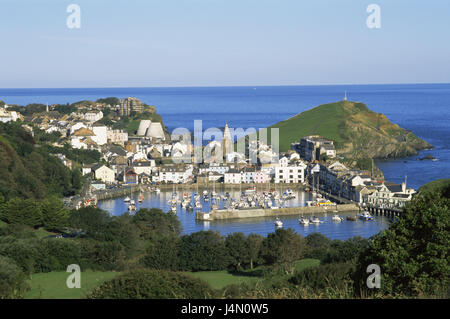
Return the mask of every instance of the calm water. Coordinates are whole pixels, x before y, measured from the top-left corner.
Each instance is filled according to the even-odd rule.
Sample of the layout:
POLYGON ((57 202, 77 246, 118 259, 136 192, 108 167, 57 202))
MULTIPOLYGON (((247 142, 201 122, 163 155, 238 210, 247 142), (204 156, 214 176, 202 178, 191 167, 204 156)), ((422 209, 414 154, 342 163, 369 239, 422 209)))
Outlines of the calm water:
MULTIPOLYGON (((344 240, 356 236, 369 237, 388 227, 390 221, 387 217, 379 216, 375 216, 375 221, 363 221, 359 220, 355 222, 345 220, 339 223, 334 222, 331 220, 333 213, 316 215, 324 222, 317 225, 312 224, 308 226, 301 225, 298 220, 299 216, 286 216, 280 217, 283 223, 283 228, 292 228, 298 233, 304 236, 314 232, 319 232, 333 239, 340 239, 344 240)), ((206 222, 195 220, 195 212, 189 212, 177 205, 177 215, 183 227, 183 233, 190 233, 205 230, 211 230, 218 231, 223 235, 235 232, 241 232, 247 235, 251 233, 257 233, 265 236, 275 230, 274 218, 260 218, 238 219, 206 222)), ((137 209, 144 208, 159 207, 165 211, 169 211, 171 206, 168 202, 172 197, 172 191, 161 191, 161 194, 151 193, 145 193, 145 199, 142 203, 138 203, 137 196, 132 197, 136 203, 137 209)), ((101 201, 98 206, 114 215, 120 215, 127 211, 128 205, 121 199, 116 199, 101 201)), ((293 191, 297 198, 287 201, 286 207, 305 206, 305 202, 311 199, 311 195, 302 191, 293 191)), ((202 211, 209 211, 210 202, 205 203, 202 198, 202 211)), ((235 191, 228 191, 233 198, 238 198, 239 190, 235 191)), ((354 213, 340 213, 341 216, 354 215, 354 213)), ((179 190, 178 195, 180 199, 183 191, 179 190)), ((225 203, 221 201, 221 207, 225 203)), ((310 216, 304 215, 309 218, 310 216)))
MULTIPOLYGON (((0 89, 0 99, 7 103, 25 105, 29 103, 71 103, 82 100, 94 100, 109 96, 121 97, 134 96, 151 105, 155 105, 168 128, 185 127, 192 131, 194 120, 199 119, 203 120, 203 129, 211 127, 223 127, 226 121, 232 128, 266 127, 320 104, 342 100, 345 90, 350 100, 364 102, 374 111, 385 114, 391 121, 413 132, 433 145, 435 149, 422 151, 418 156, 402 159, 383 161, 377 161, 387 180, 399 183, 407 179, 408 186, 417 188, 430 181, 441 178, 450 178, 450 84, 418 84, 416 85, 360 85, 312 86, 242 87, 155 88, 111 88, 89 89, 0 89), (417 158, 432 154, 438 161, 419 161, 417 158)), ((319 231, 333 238, 347 238, 356 235, 371 236, 387 225, 387 221, 379 216, 376 221, 368 223, 363 222, 334 224, 328 217, 322 217, 326 221, 318 226, 312 225, 305 229, 298 222, 296 217, 282 219, 286 227, 291 227, 302 234, 319 231)), ((254 232, 264 234, 274 230, 273 220, 246 220, 219 222, 212 222, 208 225, 195 222, 193 214, 179 211, 178 213, 186 233, 207 228, 220 231, 223 235, 237 230, 246 233, 254 232)), ((122 213, 127 209, 121 200, 103 202, 100 206, 116 214, 122 213)), ((166 200, 150 197, 142 205, 146 207, 160 207, 166 210, 169 208, 166 200)))

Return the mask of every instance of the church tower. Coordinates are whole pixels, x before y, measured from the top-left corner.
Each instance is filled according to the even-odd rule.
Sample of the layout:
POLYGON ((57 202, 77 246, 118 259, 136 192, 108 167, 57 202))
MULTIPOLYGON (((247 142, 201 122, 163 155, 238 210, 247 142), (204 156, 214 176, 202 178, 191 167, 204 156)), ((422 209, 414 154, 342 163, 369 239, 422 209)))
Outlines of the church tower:
POLYGON ((233 142, 231 136, 229 128, 227 122, 224 129, 224 133, 222 141, 222 148, 224 156, 227 154, 234 152, 233 146, 233 142))

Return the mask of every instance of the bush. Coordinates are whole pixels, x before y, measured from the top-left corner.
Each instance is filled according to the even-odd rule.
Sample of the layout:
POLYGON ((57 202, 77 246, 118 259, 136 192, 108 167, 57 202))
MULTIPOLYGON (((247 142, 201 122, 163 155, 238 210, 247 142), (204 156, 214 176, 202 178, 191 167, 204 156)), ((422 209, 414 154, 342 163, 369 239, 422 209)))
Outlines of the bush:
POLYGON ((26 282, 26 277, 19 267, 16 265, 12 259, 0 255, 0 299, 22 298, 24 294, 29 288, 26 282))
POLYGON ((124 269, 125 265, 125 253, 124 248, 118 241, 109 242, 105 242, 88 239, 80 239, 79 242, 81 246, 81 269, 87 269, 105 271, 109 271, 113 270, 120 271, 124 269))
POLYGON ((70 239, 57 238, 41 239, 40 246, 40 254, 35 267, 35 272, 65 271, 66 271, 68 265, 73 264, 81 264, 81 244, 70 239))
POLYGON ((88 298, 99 299, 192 299, 202 299, 214 297, 214 292, 207 283, 197 278, 193 278, 183 274, 174 272, 152 270, 146 269, 142 269, 125 273, 112 280, 105 282, 91 292, 88 298))
POLYGON ((352 279, 355 267, 354 263, 336 263, 334 264, 330 264, 320 265, 316 267, 307 268, 297 273, 290 278, 289 282, 298 286, 310 288, 315 291, 320 290, 324 290, 332 288, 335 289, 345 289, 353 284, 353 280, 352 279))

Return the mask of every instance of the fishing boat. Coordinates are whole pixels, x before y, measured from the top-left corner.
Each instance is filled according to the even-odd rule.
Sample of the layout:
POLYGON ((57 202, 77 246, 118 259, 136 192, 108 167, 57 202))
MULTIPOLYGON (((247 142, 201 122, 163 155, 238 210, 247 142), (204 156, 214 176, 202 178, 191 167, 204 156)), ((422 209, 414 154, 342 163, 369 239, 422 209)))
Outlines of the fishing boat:
POLYGON ((135 211, 136 210, 136 206, 133 204, 131 205, 129 205, 128 208, 129 211, 135 211))
POLYGON ((130 200, 130 196, 129 198, 128 196, 124 198, 124 202, 130 202, 131 198, 130 200))
POLYGON ((362 213, 358 215, 360 219, 368 221, 369 220, 373 220, 373 216, 367 211, 366 211, 362 212, 362 213))
POLYGON ((277 217, 275 221, 276 222, 274 222, 277 227, 282 227, 283 225, 282 221, 277 217))
POLYGON ((138 199, 138 203, 139 201, 140 203, 144 201, 144 196, 142 195, 140 195, 138 199))
POLYGON ((130 200, 130 205, 135 205, 135 200, 130 200))
POLYGON ((332 218, 332 220, 336 222, 340 222, 343 221, 343 218, 337 215, 334 215, 332 218))

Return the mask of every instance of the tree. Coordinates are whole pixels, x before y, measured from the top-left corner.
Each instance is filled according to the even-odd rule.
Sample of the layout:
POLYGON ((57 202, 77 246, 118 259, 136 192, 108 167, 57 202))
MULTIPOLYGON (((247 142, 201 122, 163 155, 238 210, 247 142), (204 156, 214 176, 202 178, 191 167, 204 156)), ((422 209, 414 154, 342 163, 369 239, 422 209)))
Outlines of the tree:
POLYGON ((331 246, 331 240, 327 237, 320 233, 312 233, 305 237, 306 241, 306 252, 305 257, 310 258, 318 259, 322 261, 326 258, 331 246))
POLYGON ((305 252, 305 242, 303 238, 293 230, 289 228, 290 229, 277 229, 274 233, 270 233, 263 241, 262 256, 266 264, 271 265, 275 265, 283 270, 287 274, 294 272, 294 262, 302 258, 305 252))
POLYGON ((264 237, 258 234, 253 234, 253 233, 248 235, 246 242, 250 267, 252 270, 254 267, 254 262, 258 263, 259 261, 260 253, 264 237))
POLYGON ((159 238, 152 240, 148 248, 145 256, 141 259, 141 263, 146 267, 153 269, 164 270, 171 270, 176 271, 179 267, 178 253, 179 249, 179 239, 174 236, 167 236, 159 238))
POLYGON ((150 239, 161 236, 159 234, 173 234, 178 236, 181 232, 181 224, 176 215, 172 212, 168 213, 164 213, 161 209, 155 208, 149 209, 139 209, 134 216, 133 220, 139 228, 141 232, 141 236, 145 239, 150 239))
POLYGON ((230 266, 234 268, 237 271, 242 269, 242 265, 245 261, 249 259, 248 256, 249 254, 248 247, 246 244, 246 238, 244 234, 240 232, 234 233, 228 235, 225 240, 225 245, 227 249, 228 253, 230 257, 230 266))
POLYGON ((43 201, 41 205, 42 211, 42 218, 44 226, 47 230, 52 231, 61 231, 63 227, 67 226, 69 216, 69 212, 64 206, 63 202, 55 196, 52 196, 47 198, 43 201))
POLYGON ((180 269, 188 271, 197 271, 206 270, 210 271, 215 270, 221 270, 226 269, 229 264, 229 257, 227 253, 223 237, 218 232, 208 231, 200 231, 189 235, 185 235, 180 238, 180 245, 178 258, 180 263, 180 269))
POLYGON ((107 230, 108 224, 111 220, 111 218, 107 212, 102 210, 98 208, 90 207, 85 207, 78 210, 71 210, 69 217, 69 226, 77 230, 82 230, 88 237, 99 240, 105 240, 107 237, 107 230))
POLYGON ((14 223, 21 224, 36 228, 42 224, 42 212, 39 203, 35 201, 30 199, 25 199, 15 198, 10 200, 2 206, 1 219, 9 223, 14 223))
POLYGON ((435 189, 431 192, 420 192, 405 208, 400 219, 391 225, 389 229, 377 235, 370 241, 368 249, 363 253, 359 259, 358 273, 360 290, 367 292, 365 282, 367 276, 365 272, 367 265, 376 264, 381 267, 381 287, 379 291, 383 294, 391 295, 424 296, 441 295, 448 295, 449 279, 450 275, 448 261, 450 245, 450 199, 444 195, 450 190, 450 182, 440 190, 435 189))

